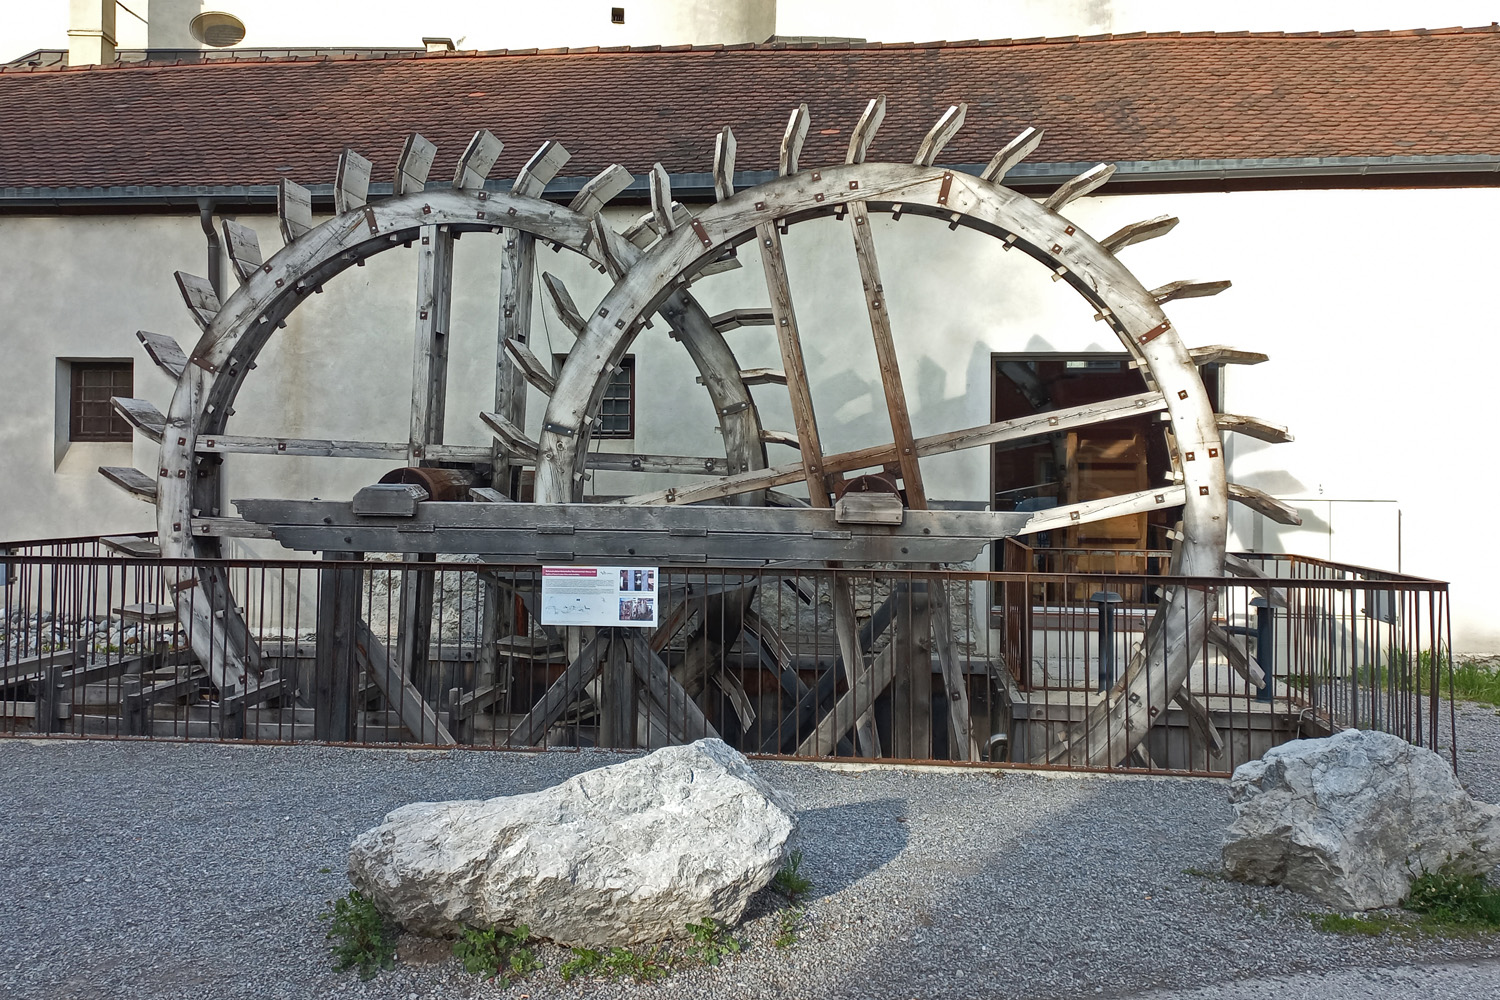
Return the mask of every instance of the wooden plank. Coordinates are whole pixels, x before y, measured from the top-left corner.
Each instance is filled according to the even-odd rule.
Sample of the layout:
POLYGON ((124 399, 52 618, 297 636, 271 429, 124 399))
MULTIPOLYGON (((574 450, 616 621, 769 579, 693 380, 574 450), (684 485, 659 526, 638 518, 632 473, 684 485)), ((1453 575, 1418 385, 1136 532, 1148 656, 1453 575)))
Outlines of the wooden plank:
MULTIPOLYGON (((355 740, 356 707, 354 701, 358 664, 357 646, 362 589, 363 570, 356 566, 324 565, 318 574, 317 643, 313 688, 316 739, 325 741, 346 742, 355 740)), ((323 551, 324 560, 361 559, 362 553, 323 551)))
POLYGON ((398 157, 392 195, 399 196, 423 191, 428 175, 436 154, 436 146, 415 132, 407 138, 398 157))
POLYGON ((571 159, 569 151, 556 141, 546 140, 526 163, 518 174, 510 192, 515 195, 536 198, 541 197, 546 186, 571 159))
POLYGON ((864 111, 851 133, 846 160, 847 164, 857 164, 865 162, 867 155, 885 115, 886 109, 886 99, 883 94, 869 101, 864 111))
POLYGON ((756 230, 761 247, 761 260, 785 374, 788 393, 801 453, 801 470, 808 487, 810 500, 814 507, 831 508, 830 483, 823 466, 823 454, 788 276, 780 234, 773 224, 763 223, 756 230))
POLYGON ((453 186, 457 190, 481 190, 488 175, 503 149, 503 142, 486 129, 477 130, 456 163, 453 186))
POLYGON ((981 178, 996 184, 1001 184, 1011 169, 1022 161, 1036 149, 1044 135, 1042 130, 1031 127, 1027 127, 995 154, 981 173, 981 178))
POLYGON ((978 750, 971 731, 971 713, 966 681, 956 647, 945 580, 939 576, 928 578, 928 595, 932 611, 931 626, 948 702, 950 746, 950 760, 979 760, 978 750))
MULTIPOLYGON (((99 540, 105 547, 120 554, 136 558, 160 558, 161 552, 159 544, 154 540, 132 536, 101 536, 99 540)), ((172 621, 176 619, 175 610, 171 614, 172 621)))
POLYGON ((870 713, 875 701, 890 683, 894 675, 894 647, 888 645, 868 667, 863 668, 845 693, 839 697, 834 709, 822 718, 795 751, 797 756, 830 756, 840 739, 854 727, 857 721, 870 713))
POLYGON ((626 189, 634 180, 633 176, 624 168, 618 164, 612 164, 600 173, 585 183, 568 206, 570 210, 590 219, 594 218, 611 200, 626 189))
POLYGON ((681 744, 705 738, 719 738, 718 732, 703 714, 701 709, 672 675, 666 665, 651 648, 647 637, 641 629, 621 629, 629 646, 633 670, 650 695, 662 705, 670 738, 681 744))
POLYGON ((1173 702, 1184 711, 1191 727, 1198 735, 1208 749, 1209 754, 1216 758, 1221 757, 1226 745, 1224 739, 1214 724, 1208 707, 1184 687, 1174 695, 1173 702))
POLYGON ((226 252, 231 262, 232 268, 240 284, 246 283, 263 265, 263 257, 257 235, 253 229, 232 219, 222 219, 221 224, 226 252))
POLYGON ((436 553, 422 553, 405 558, 407 565, 401 573, 401 589, 398 613, 395 663, 401 675, 409 680, 414 690, 424 698, 435 698, 438 690, 428 683, 430 676, 428 654, 432 631, 432 616, 434 595, 436 553))
POLYGON ((283 178, 278 182, 277 193, 277 209, 281 234, 285 243, 290 244, 313 229, 311 193, 308 189, 287 178, 283 178))
POLYGON ((782 430, 768 429, 763 429, 761 433, 761 440, 769 444, 778 444, 801 450, 802 446, 800 439, 796 434, 782 430))
MULTIPOLYGON (((832 586, 832 597, 835 621, 834 626, 845 676, 851 696, 858 697, 857 687, 865 675, 865 649, 860 640, 853 599, 852 584, 847 576, 836 574, 832 586)), ((881 749, 871 710, 876 694, 870 694, 864 699, 865 711, 855 713, 856 745, 861 756, 873 759, 881 757, 881 749)), ((813 755, 820 756, 832 753, 843 731, 833 733, 828 739, 815 744, 813 755)), ((820 728, 809 738, 818 739, 820 728)))
POLYGON ((1100 163, 1063 183, 1043 203, 1044 208, 1058 212, 1075 200, 1088 194, 1105 184, 1115 173, 1116 167, 1111 164, 1100 163))
POLYGON ((1229 664, 1252 688, 1261 689, 1266 685, 1266 676, 1256 659, 1248 650, 1248 646, 1243 638, 1227 632, 1220 624, 1210 622, 1207 628, 1206 637, 1209 643, 1223 652, 1229 664))
POLYGON ((156 500, 158 489, 157 481, 140 470, 129 467, 99 467, 98 471, 108 480, 136 498, 151 502, 156 500))
POLYGON ((599 629, 537 703, 511 732, 508 744, 512 746, 535 746, 543 741, 548 730, 582 694, 584 689, 599 671, 601 664, 601 656, 606 653, 611 633, 606 629, 599 629))
POLYGON ((898 525, 904 522, 905 508, 900 497, 894 494, 877 492, 865 493, 851 493, 844 494, 834 505, 835 519, 839 524, 883 524, 898 525))
POLYGON ((943 149, 962 126, 966 117, 967 103, 960 103, 949 107, 924 137, 913 162, 920 166, 932 166, 943 149))
MULTIPOLYGON (((1230 575, 1254 581, 1270 578, 1250 561, 1228 552, 1225 557, 1225 571, 1230 575)), ((1285 589, 1259 586, 1252 582, 1249 586, 1274 606, 1281 609, 1288 609, 1288 604, 1285 589)))
POLYGON ((783 370, 766 367, 756 367, 758 368, 743 369, 739 372, 743 383, 748 386, 765 385, 787 385, 787 375, 783 370))
POLYGON ((1269 359, 1268 355, 1260 352, 1248 351, 1222 345, 1221 344, 1189 349, 1189 354, 1196 365, 1203 366, 1213 364, 1228 364, 1251 365, 1263 363, 1269 359))
POLYGON ((554 312, 569 330, 576 336, 582 333, 587 324, 563 282, 551 273, 545 271, 542 276, 543 285, 548 293, 554 312))
MULTIPOLYGON (((508 343, 526 344, 531 334, 536 241, 532 235, 513 228, 503 229, 497 333, 496 370, 493 411, 513 427, 524 428, 526 420, 527 392, 525 378, 504 347, 508 343)), ((522 456, 501 437, 491 448, 491 485, 509 495, 517 496, 519 486, 518 461, 522 456)), ((550 178, 548 154, 567 156, 561 146, 545 144, 527 165, 533 173, 517 179, 516 187, 543 187, 550 178)))
POLYGON ((1210 281, 1178 280, 1151 290, 1150 294, 1159 305, 1179 299, 1214 296, 1232 286, 1232 282, 1228 280, 1210 281))
POLYGON ((358 621, 354 646, 360 661, 408 731, 421 743, 431 745, 453 745, 457 742, 429 703, 389 660, 384 647, 365 623, 358 621))
POLYGON ((715 329, 722 333, 744 326, 759 325, 775 325, 774 310, 761 308, 744 308, 730 310, 711 316, 711 322, 715 329))
POLYGON ((453 233, 444 227, 423 226, 420 231, 420 250, 418 270, 410 432, 408 464, 417 465, 427 457, 427 446, 443 443, 453 271, 453 233))
POLYGON ((181 377, 188 362, 187 357, 175 340, 169 337, 142 330, 135 333, 149 357, 162 371, 175 380, 181 377))
POLYGON ((150 402, 142 399, 111 397, 110 402, 114 411, 150 439, 159 443, 164 432, 166 417, 150 402))
POLYGON ((590 242, 595 248, 607 274, 615 281, 620 280, 627 272, 634 261, 639 258, 639 250, 623 239, 601 215, 595 215, 590 222, 590 242))
POLYGON ((527 437, 524 432, 505 417, 497 413, 480 412, 480 419, 497 437, 508 455, 525 459, 534 463, 537 457, 537 445, 535 441, 527 437))
POLYGON ((174 276, 180 292, 191 316, 201 329, 206 330, 213 321, 220 308, 219 298, 211 283, 205 278, 183 272, 177 271, 174 276))
POLYGON ((651 210, 658 233, 667 234, 678 228, 678 221, 673 210, 673 205, 669 175, 661 162, 653 164, 648 176, 651 210))
POLYGON ((346 147, 340 155, 337 166, 334 187, 334 198, 335 214, 339 215, 361 208, 367 203, 369 184, 373 167, 371 161, 355 150, 346 147))
MULTIPOLYGON (((405 460, 410 446, 408 442, 377 442, 328 439, 280 438, 237 435, 200 436, 195 442, 195 451, 200 454, 226 453, 278 455, 288 457, 324 457, 370 459, 401 462, 405 460)), ((430 445, 425 449, 428 460, 482 463, 489 458, 489 449, 482 446, 454 445, 430 445)))
POLYGON ((734 195, 734 172, 737 144, 731 128, 726 124, 716 136, 712 174, 714 181, 716 200, 723 202, 734 195))
POLYGON ((1271 423, 1255 417, 1225 413, 1218 413, 1215 418, 1220 431, 1231 431, 1259 439, 1271 443, 1287 443, 1293 441, 1293 436, 1285 426, 1271 423))
POLYGON ((911 585, 901 582, 892 591, 891 599, 895 609, 894 631, 891 641, 895 658, 891 691, 891 708, 892 756, 898 759, 930 759, 932 755, 931 725, 932 721, 932 636, 931 609, 925 584, 911 585))
POLYGON ((600 691, 600 729, 599 746, 612 749, 634 749, 637 709, 634 680, 635 676, 627 658, 627 643, 623 641, 611 641, 601 676, 600 691))
POLYGON ((810 124, 809 109, 807 103, 801 103, 791 113, 779 147, 778 168, 778 175, 782 177, 789 176, 798 172, 800 155, 810 124))
POLYGON ((504 342, 504 351, 517 366, 526 381, 545 394, 550 395, 555 391, 556 385, 555 377, 549 366, 543 364, 525 345, 513 339, 504 342))
POLYGON ((1278 523, 1289 525, 1301 525, 1302 520, 1296 509, 1282 501, 1258 489, 1230 482, 1227 486, 1229 498, 1278 523))
POLYGON ((1127 225, 1099 242, 1110 253, 1116 253, 1129 246, 1165 235, 1174 229, 1179 223, 1178 218, 1170 215, 1164 215, 1127 225))

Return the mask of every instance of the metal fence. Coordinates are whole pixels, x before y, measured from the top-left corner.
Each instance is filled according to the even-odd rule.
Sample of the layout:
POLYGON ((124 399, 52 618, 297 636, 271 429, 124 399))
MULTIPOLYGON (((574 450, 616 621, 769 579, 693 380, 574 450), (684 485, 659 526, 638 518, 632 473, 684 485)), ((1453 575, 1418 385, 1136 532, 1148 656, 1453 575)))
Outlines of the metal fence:
POLYGON ((1441 697, 1451 685, 1446 584, 1293 556, 1243 555, 1230 560, 1238 576, 1224 579, 1067 572, 1068 552, 1014 548, 998 573, 660 568, 658 623, 647 628, 565 629, 540 623, 541 568, 389 557, 357 562, 289 560, 187 562, 115 556, 95 538, 12 544, 0 550, 0 734, 472 745, 482 747, 651 747, 714 733, 749 754, 957 761, 1223 774, 1284 741, 1349 727, 1378 728, 1436 749, 1441 697), (1209 610, 1207 623, 1178 654, 1192 664, 1180 689, 1154 684, 1150 636, 1173 589, 1184 588, 1209 610), (1145 676, 1143 725, 1115 711, 1133 676, 1145 676), (211 615, 178 615, 185 579, 209 594, 211 615))

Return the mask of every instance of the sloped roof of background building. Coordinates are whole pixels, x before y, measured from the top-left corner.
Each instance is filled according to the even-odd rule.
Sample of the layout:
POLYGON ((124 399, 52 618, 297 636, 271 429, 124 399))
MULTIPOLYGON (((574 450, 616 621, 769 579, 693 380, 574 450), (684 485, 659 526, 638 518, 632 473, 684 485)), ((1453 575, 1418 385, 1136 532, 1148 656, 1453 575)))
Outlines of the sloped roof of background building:
POLYGON ((449 53, 396 57, 328 57, 0 71, 0 187, 273 184, 285 175, 305 184, 330 182, 339 150, 350 145, 375 161, 376 180, 388 180, 405 134, 417 130, 440 147, 433 177, 446 177, 474 129, 489 128, 507 144, 491 176, 510 178, 545 139, 559 139, 573 155, 564 176, 589 176, 614 161, 639 174, 659 160, 675 173, 710 170, 714 135, 725 124, 734 126, 740 169, 771 169, 790 107, 806 101, 813 115, 802 163, 842 163, 849 132, 868 98, 884 92, 889 110, 870 157, 908 161, 928 128, 950 103, 968 102, 968 123, 944 152, 943 162, 980 163, 1028 124, 1047 130, 1036 159, 1050 162, 1500 154, 1500 28, 1337 33, 1170 33, 925 44, 789 44, 449 53))

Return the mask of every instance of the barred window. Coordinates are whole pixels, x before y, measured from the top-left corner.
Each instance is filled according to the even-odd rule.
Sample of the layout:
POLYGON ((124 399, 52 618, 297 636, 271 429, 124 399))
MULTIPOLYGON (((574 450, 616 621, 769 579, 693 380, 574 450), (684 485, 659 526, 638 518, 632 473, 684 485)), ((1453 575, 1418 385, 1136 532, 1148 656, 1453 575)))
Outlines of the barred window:
MULTIPOLYGON (((606 388, 591 436, 596 439, 633 439, 635 435, 634 419, 635 401, 635 356, 627 355, 621 360, 618 371, 613 373, 606 388)), ((559 371, 567 356, 555 355, 556 367, 559 371)))
POLYGON ((74 361, 69 363, 71 371, 69 441, 132 441, 132 426, 114 411, 110 403, 111 396, 129 398, 133 396, 133 364, 129 362, 86 362, 74 361))

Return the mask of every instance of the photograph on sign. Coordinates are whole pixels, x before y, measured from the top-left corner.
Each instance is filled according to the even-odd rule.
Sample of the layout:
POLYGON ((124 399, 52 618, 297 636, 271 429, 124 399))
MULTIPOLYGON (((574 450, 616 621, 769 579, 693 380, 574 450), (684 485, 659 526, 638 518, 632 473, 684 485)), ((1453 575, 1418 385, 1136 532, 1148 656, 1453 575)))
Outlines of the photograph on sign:
POLYGON ((655 627, 658 617, 657 570, 653 568, 616 567, 544 566, 542 572, 541 623, 547 625, 578 626, 622 626, 655 627))

